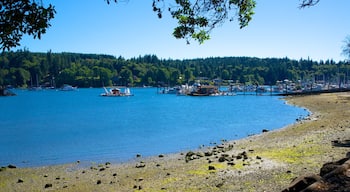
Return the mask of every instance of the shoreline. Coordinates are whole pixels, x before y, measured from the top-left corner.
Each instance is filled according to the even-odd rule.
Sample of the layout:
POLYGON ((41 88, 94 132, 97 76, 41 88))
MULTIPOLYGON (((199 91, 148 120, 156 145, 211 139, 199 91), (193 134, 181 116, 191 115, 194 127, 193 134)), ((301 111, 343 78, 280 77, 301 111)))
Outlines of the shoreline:
POLYGON ((125 163, 111 164, 107 162, 100 164, 91 164, 89 168, 82 165, 86 163, 78 163, 30 168, 19 168, 13 169, 7 168, 0 171, 0 187, 5 191, 40 191, 44 190, 59 191, 131 191, 135 190, 156 191, 280 191, 288 186, 292 179, 305 173, 314 173, 318 172, 323 163, 341 158, 350 150, 346 148, 334 147, 330 143, 335 140, 346 140, 350 129, 349 122, 346 118, 350 115, 348 93, 334 93, 328 94, 287 97, 283 99, 289 104, 307 109, 309 113, 306 120, 302 120, 279 129, 262 133, 237 140, 224 142, 215 146, 187 152, 136 158, 125 163))

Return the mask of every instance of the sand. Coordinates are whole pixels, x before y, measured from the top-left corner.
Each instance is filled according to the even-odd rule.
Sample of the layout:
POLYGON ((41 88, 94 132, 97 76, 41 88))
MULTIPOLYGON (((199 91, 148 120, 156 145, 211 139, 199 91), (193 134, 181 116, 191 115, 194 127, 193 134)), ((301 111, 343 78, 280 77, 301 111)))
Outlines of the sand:
POLYGON ((306 119, 300 120, 295 124, 273 131, 265 131, 260 134, 251 136, 244 139, 233 141, 224 141, 214 147, 204 147, 195 151, 173 154, 161 154, 152 158, 135 157, 134 161, 121 164, 112 164, 108 162, 99 164, 80 162, 64 165, 30 168, 2 168, 0 172, 0 191, 126 191, 269 191, 280 191, 287 187, 294 178, 309 173, 317 173, 324 163, 340 159, 350 150, 346 147, 333 147, 332 141, 344 141, 350 139, 350 93, 333 93, 329 94, 286 97, 286 102, 307 108, 313 113, 306 119))

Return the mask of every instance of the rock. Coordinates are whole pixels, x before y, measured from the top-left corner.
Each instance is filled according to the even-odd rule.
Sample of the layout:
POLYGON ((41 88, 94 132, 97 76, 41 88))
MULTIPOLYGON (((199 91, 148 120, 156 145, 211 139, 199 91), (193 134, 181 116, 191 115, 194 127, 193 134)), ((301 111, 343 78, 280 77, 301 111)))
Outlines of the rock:
POLYGON ((208 170, 216 170, 215 166, 209 165, 208 168, 208 170))
POLYGON ((212 152, 208 151, 209 152, 205 152, 204 155, 207 156, 212 156, 214 154, 212 152))
POLYGON ((53 186, 51 183, 47 183, 49 184, 45 184, 44 188, 49 188, 53 186))
POLYGON ((24 180, 20 178, 21 179, 18 179, 17 183, 23 183, 24 181, 24 180))
POLYGON ((329 173, 335 169, 339 167, 343 164, 348 160, 348 158, 344 158, 335 162, 331 162, 327 163, 324 164, 320 171, 320 176, 323 176, 329 173))
POLYGON ((218 161, 221 162, 225 162, 226 158, 224 156, 220 156, 222 157, 219 157, 218 161))
POLYGON ((198 157, 204 157, 205 156, 204 152, 197 152, 196 155, 198 157))
POLYGON ((14 165, 11 164, 7 166, 8 168, 13 169, 18 168, 14 165))
POLYGON ((193 160, 193 158, 192 157, 196 154, 194 152, 190 151, 186 153, 185 157, 185 161, 188 162, 191 160, 193 160))
POLYGON ((96 184, 98 185, 102 183, 102 181, 101 180, 97 180, 97 183, 96 184))
POLYGON ((313 174, 314 175, 308 175, 296 178, 293 182, 292 182, 290 187, 282 191, 283 192, 298 192, 302 191, 312 184, 316 182, 321 180, 321 177, 317 175, 313 174))
POLYGON ((217 184, 216 185, 217 188, 220 188, 225 184, 222 182, 217 184))
POLYGON ((165 155, 161 154, 157 156, 160 158, 163 158, 164 156, 165 155))
POLYGON ((136 164, 136 166, 134 167, 139 168, 143 168, 147 165, 145 164, 141 162, 141 163, 136 164))
POLYGON ((106 169, 104 168, 100 168, 99 171, 104 171, 106 169))
POLYGON ((325 163, 322 167, 319 174, 317 175, 302 176, 293 181, 288 188, 285 189, 281 192, 295 192, 299 191, 316 192, 350 192, 350 158, 347 157, 334 162, 325 163))

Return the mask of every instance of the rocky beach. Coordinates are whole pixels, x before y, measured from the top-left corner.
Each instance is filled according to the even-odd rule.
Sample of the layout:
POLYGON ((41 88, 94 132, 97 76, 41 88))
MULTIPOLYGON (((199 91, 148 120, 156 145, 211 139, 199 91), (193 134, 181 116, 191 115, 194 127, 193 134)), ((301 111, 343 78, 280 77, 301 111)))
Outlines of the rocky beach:
MULTIPOLYGON (((345 164, 345 176, 350 173, 346 167, 346 159, 350 144, 350 93, 328 93, 316 95, 286 97, 285 100, 290 104, 304 107, 311 111, 311 115, 305 119, 298 119, 296 123, 272 132, 267 128, 262 130, 261 134, 250 136, 244 139, 233 141, 223 141, 211 147, 204 146, 197 150, 174 154, 162 154, 149 158, 143 158, 141 154, 137 155, 134 160, 126 163, 114 164, 109 162, 99 163, 88 163, 77 161, 72 164, 30 168, 18 168, 14 165, 1 165, 0 174, 0 191, 270 191, 301 191, 293 187, 297 181, 304 181, 311 177, 316 181, 309 184, 320 182, 326 191, 327 178, 323 178, 321 169, 328 173, 340 166, 345 164), (336 162, 329 170, 325 170, 323 165, 330 162, 336 162)), ((298 182, 306 184, 308 186, 307 182, 298 182)))

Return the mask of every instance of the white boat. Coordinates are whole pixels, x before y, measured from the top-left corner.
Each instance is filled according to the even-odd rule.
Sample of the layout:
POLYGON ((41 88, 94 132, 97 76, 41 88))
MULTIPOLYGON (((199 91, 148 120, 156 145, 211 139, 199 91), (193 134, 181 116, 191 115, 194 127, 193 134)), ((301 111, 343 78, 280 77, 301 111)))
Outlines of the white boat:
POLYGON ((112 97, 129 96, 133 96, 133 93, 132 95, 129 88, 124 88, 123 92, 120 88, 111 88, 108 90, 107 88, 103 87, 105 92, 101 94, 101 96, 112 97))
POLYGON ((73 91, 77 90, 77 87, 66 84, 65 84, 58 90, 65 91, 73 91))

